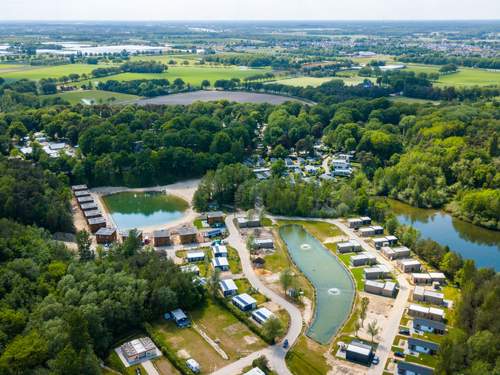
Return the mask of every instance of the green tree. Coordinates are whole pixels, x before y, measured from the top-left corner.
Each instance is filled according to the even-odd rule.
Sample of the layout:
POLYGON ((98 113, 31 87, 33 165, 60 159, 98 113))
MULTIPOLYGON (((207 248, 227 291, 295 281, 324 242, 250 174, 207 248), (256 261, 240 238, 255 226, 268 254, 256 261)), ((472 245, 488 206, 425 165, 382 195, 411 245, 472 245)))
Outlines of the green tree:
POLYGON ((379 328, 376 321, 372 321, 372 322, 368 324, 367 331, 371 336, 371 341, 373 344, 373 341, 374 337, 378 335, 379 331, 379 328))
POLYGON ((272 164, 271 169, 272 175, 275 177, 279 177, 277 178, 284 176, 287 170, 284 160, 280 159, 278 159, 272 164))
POLYGON ((360 315, 361 323, 361 327, 365 326, 364 325, 364 320, 366 319, 368 306, 369 304, 369 298, 365 297, 364 296, 361 300, 360 315))
POLYGON ((275 317, 271 317, 264 323, 262 328, 263 330, 264 335, 269 338, 273 341, 278 337, 279 337, 284 333, 284 329, 283 325, 279 319, 275 317))
POLYGON ((295 277, 292 270, 288 268, 284 270, 283 270, 280 275, 280 283, 282 287, 285 292, 285 294, 292 285, 293 285, 294 277, 295 277))
POLYGON ((78 248, 79 257, 81 262, 89 261, 94 259, 94 254, 92 250, 91 249, 91 244, 92 244, 91 240, 90 235, 86 230, 83 230, 76 233, 76 240, 78 248))

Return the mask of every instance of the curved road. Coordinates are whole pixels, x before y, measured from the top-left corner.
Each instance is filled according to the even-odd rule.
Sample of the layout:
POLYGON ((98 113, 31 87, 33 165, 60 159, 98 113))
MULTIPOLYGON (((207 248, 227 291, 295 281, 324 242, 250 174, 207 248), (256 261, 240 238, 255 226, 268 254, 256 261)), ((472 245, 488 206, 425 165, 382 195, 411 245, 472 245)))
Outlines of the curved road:
MULTIPOLYGON (((301 333, 303 325, 302 315, 299 309, 280 295, 266 286, 258 277, 253 268, 249 253, 236 225, 234 223, 235 214, 227 216, 225 221, 229 234, 226 240, 230 246, 234 247, 238 252, 241 261, 243 272, 245 276, 253 287, 272 301, 288 311, 290 318, 290 326, 288 332, 284 338, 289 341, 291 347, 301 333)), ((266 356, 273 370, 280 375, 292 375, 286 365, 285 358, 287 351, 283 348, 281 343, 274 345, 255 352, 214 372, 213 375, 232 375, 240 373, 246 367, 251 365, 252 361, 262 355, 266 356)))

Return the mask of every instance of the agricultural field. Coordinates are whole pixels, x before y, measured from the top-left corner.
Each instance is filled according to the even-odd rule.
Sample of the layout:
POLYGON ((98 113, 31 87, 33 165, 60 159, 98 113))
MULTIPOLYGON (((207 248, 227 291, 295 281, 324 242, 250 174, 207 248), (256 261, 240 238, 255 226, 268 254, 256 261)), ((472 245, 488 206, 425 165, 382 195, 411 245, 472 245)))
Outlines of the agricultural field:
POLYGON ((60 93, 52 95, 45 96, 46 98, 55 97, 59 97, 67 101, 71 104, 77 104, 81 103, 88 104, 98 104, 103 103, 114 102, 114 103, 138 99, 138 96, 125 94, 106 91, 98 90, 81 90, 77 91, 73 91, 60 93))
MULTIPOLYGON (((1 73, 2 65, 0 65, 0 73, 3 78, 16 80, 20 79, 39 80, 45 78, 57 78, 68 75, 73 73, 82 75, 83 74, 88 74, 93 70, 103 65, 79 64, 66 64, 68 65, 46 66, 36 66, 36 67, 25 65, 16 65, 18 69, 9 69, 6 73, 1 73)), ((11 66, 9 63, 7 66, 11 66)))
POLYGON ((262 73, 265 71, 271 71, 268 69, 258 69, 242 68, 234 66, 230 67, 218 67, 196 66, 170 66, 167 72, 158 74, 150 73, 125 73, 93 80, 93 82, 112 80, 125 81, 144 79, 167 79, 171 82, 177 78, 181 78, 185 82, 194 86, 199 86, 203 80, 208 79, 212 84, 217 80, 237 78, 242 79, 249 76, 262 73))
MULTIPOLYGON (((272 83, 276 83, 286 85, 300 87, 305 87, 309 86, 313 87, 317 87, 324 83, 334 80, 340 80, 344 81, 345 85, 350 86, 358 85, 364 81, 366 77, 351 76, 343 75, 344 76, 324 77, 305 77, 287 78, 272 82, 272 83)), ((375 79, 367 78, 373 81, 375 79)))
POLYGON ((180 55, 145 55, 133 56, 129 59, 132 61, 153 61, 160 62, 168 66, 168 61, 174 60, 177 64, 181 65, 183 62, 188 61, 189 65, 193 65, 201 60, 198 55, 190 54, 182 54, 180 55))

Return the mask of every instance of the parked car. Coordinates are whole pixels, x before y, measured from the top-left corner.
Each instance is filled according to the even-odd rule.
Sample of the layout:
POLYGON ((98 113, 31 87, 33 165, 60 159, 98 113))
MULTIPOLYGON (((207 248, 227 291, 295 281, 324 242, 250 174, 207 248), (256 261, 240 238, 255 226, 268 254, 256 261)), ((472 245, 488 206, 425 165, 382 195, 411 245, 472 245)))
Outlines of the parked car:
POLYGON ((398 357, 403 358, 405 357, 405 354, 402 352, 398 351, 393 354, 398 357))
POLYGON ((409 335, 410 334, 410 330, 407 328, 400 328, 399 330, 399 334, 405 335, 409 335))
POLYGON ((379 358, 378 356, 374 356, 372 360, 372 364, 376 365, 379 364, 380 359, 379 358))
POLYGON ((285 349, 288 349, 289 345, 289 343, 287 339, 286 338, 283 344, 283 348, 285 349))

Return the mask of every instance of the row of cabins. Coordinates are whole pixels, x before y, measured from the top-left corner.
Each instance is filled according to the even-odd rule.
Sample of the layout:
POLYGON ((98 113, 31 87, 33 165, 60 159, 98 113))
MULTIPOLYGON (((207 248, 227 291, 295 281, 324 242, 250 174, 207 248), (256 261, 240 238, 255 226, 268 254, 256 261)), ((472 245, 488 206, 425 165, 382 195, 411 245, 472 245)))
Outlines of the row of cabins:
POLYGON ((371 218, 366 216, 365 217, 353 218, 347 220, 349 228, 356 229, 358 229, 362 227, 362 226, 366 226, 371 225, 371 218))
POLYGON ((370 226, 368 227, 363 227, 359 229, 359 233, 361 237, 371 237, 377 235, 382 235, 384 232, 384 228, 381 226, 370 226))
MULTIPOLYGON (((80 208, 86 220, 88 225, 91 232, 94 233, 98 232, 102 228, 106 228, 107 223, 100 210, 97 204, 88 189, 87 185, 73 185, 71 188, 73 193, 80 208)), ((116 241, 116 231, 115 233, 110 235, 116 241)), ((97 242, 100 243, 105 243, 103 242, 97 242)))
POLYGON ((407 247, 403 246, 395 247, 383 246, 381 249, 381 253, 387 258, 390 260, 395 260, 397 259, 406 258, 410 256, 410 249, 407 247))
POLYGON ((435 283, 441 285, 445 284, 446 280, 446 276, 443 273, 439 272, 430 272, 428 273, 412 273, 411 277, 412 281, 415 285, 431 285, 435 283))
POLYGON ((239 217, 236 219, 236 223, 239 228, 253 228, 260 227, 261 225, 261 221, 259 217, 250 217, 252 218, 244 217, 239 217))

